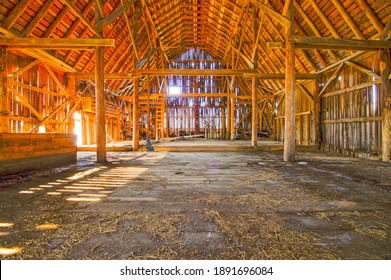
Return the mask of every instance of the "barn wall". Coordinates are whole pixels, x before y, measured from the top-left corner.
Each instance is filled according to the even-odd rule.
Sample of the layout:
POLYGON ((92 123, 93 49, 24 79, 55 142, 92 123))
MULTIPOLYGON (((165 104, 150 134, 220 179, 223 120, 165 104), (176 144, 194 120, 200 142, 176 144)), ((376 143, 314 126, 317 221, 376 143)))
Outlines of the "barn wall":
MULTIPOLYGON (((298 84, 296 88, 296 126, 295 137, 297 145, 315 145, 315 137, 316 133, 315 128, 315 121, 314 88, 315 82, 313 81, 298 84)), ((284 142, 285 111, 285 100, 284 96, 278 96, 274 102, 275 106, 270 110, 274 111, 274 138, 278 141, 284 142)))
MULTIPOLYGON (((381 82, 380 75, 378 54, 376 54, 354 62, 354 67, 350 64, 344 65, 339 73, 322 96, 321 99, 321 109, 322 145, 325 150, 334 151, 348 155, 359 156, 375 156, 381 154, 382 130, 381 132, 382 123, 381 112, 384 104, 380 91, 381 82)), ((336 69, 324 74, 321 80, 321 88, 327 84, 332 76, 336 69)))
POLYGON ((12 174, 23 171, 33 170, 37 170, 50 167, 56 167, 74 163, 76 163, 76 136, 68 134, 33 134, 3 133, 0 136, 0 175, 12 174))
MULTIPOLYGON (((77 111, 82 114, 83 136, 83 144, 95 144, 95 115, 94 84, 87 84, 84 82, 76 81, 73 90, 69 84, 69 77, 64 73, 55 69, 44 63, 9 52, 7 59, 7 68, 8 100, 7 104, 9 114, 6 119, 9 123, 9 133, 34 133, 38 132, 59 133, 75 133, 69 128, 74 126, 69 123, 73 121, 72 114, 77 111)), ((117 141, 121 140, 121 126, 120 113, 117 106, 116 99, 108 97, 106 101, 106 124, 108 142, 117 141)))

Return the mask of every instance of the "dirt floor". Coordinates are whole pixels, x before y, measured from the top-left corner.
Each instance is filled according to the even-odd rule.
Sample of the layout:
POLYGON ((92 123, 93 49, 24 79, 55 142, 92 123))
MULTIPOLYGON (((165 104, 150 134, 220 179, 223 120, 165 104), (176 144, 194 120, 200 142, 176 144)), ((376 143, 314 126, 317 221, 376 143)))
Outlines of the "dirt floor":
POLYGON ((345 157, 308 148, 298 150, 296 163, 283 163, 281 151, 197 152, 113 152, 108 154, 108 164, 95 164, 95 153, 79 152, 77 165, 4 177, 0 178, 0 259, 391 259, 391 165, 377 161, 345 157))

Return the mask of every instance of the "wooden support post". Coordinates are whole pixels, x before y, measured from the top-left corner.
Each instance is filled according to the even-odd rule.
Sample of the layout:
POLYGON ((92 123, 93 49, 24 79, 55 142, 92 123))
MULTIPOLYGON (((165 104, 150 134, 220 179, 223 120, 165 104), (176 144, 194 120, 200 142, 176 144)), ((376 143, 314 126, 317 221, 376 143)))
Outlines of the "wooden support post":
POLYGON ((89 143, 89 131, 88 126, 89 124, 88 119, 88 115, 83 113, 82 113, 81 118, 82 136, 82 145, 88 145, 89 143))
MULTIPOLYGON (((95 48, 95 89, 96 111, 96 125, 95 136, 97 147, 97 162, 103 163, 107 161, 106 146, 106 131, 105 108, 105 102, 104 79, 104 49, 101 45, 95 48)), ((101 20, 101 16, 97 8, 95 15, 97 23, 101 20)))
POLYGON ((313 94, 314 92, 314 123, 315 139, 315 143, 318 147, 318 149, 320 149, 322 144, 322 140, 321 119, 321 105, 322 101, 321 98, 318 93, 319 91, 319 84, 321 83, 321 79, 314 81, 313 94))
POLYGON ((293 7, 294 0, 288 0, 286 3, 286 6, 288 2, 288 17, 292 24, 288 29, 287 27, 285 32, 286 38, 286 62, 285 99, 285 121, 284 144, 284 160, 289 162, 295 160, 295 111, 295 83, 296 85, 295 76, 295 48, 293 38, 293 34, 294 30, 293 25, 294 20, 293 15, 294 10, 293 7))
POLYGON ((118 108, 116 115, 117 115, 116 120, 116 134, 115 139, 116 141, 120 141, 122 140, 121 137, 122 133, 121 135, 121 112, 118 108))
POLYGON ((257 128, 257 122, 258 112, 257 114, 258 105, 256 83, 257 85, 257 80, 256 78, 252 78, 252 145, 253 147, 257 146, 257 133, 258 135, 257 128))
POLYGON ((391 54, 389 49, 385 49, 380 51, 380 62, 381 78, 382 82, 381 87, 381 94, 382 98, 381 102, 383 110, 382 113, 382 160, 386 162, 390 161, 391 157, 391 82, 388 78, 391 72, 391 54))
POLYGON ((95 65, 96 77, 95 89, 96 111, 96 129, 95 136, 97 147, 97 162, 106 162, 106 136, 105 103, 104 80, 104 60, 103 47, 96 47, 96 61, 95 65))
POLYGON ((138 82, 139 82, 138 78, 134 78, 134 89, 133 96, 134 94, 133 107, 133 134, 132 132, 133 138, 133 150, 137 151, 139 148, 139 100, 139 91, 138 82))
POLYGON ((226 111, 224 106, 222 106, 221 109, 221 138, 224 139, 225 139, 226 135, 226 116, 225 118, 226 111))
POLYGON ((230 139, 231 141, 235 140, 235 102, 234 98, 230 98, 231 101, 229 102, 231 103, 230 108, 230 116, 231 114, 230 121, 230 139))
POLYGON ((162 119, 162 134, 164 138, 164 132, 166 136, 166 138, 168 138, 170 137, 170 124, 169 107, 167 102, 167 98, 164 98, 163 104, 162 119), (164 120, 165 122, 165 131, 164 128, 164 120))
POLYGON ((9 108, 8 97, 7 76, 6 70, 7 66, 7 51, 6 47, 0 46, 0 133, 5 132, 10 132, 9 117, 9 108))
POLYGON ((147 102, 147 108, 146 129, 146 136, 147 134, 149 138, 150 129, 150 125, 151 119, 150 114, 151 116, 150 103, 151 89, 150 82, 150 78, 148 75, 147 84, 148 95, 147 102))
MULTIPOLYGON (((195 98, 194 115, 194 134, 196 135, 200 133, 200 102, 198 97, 195 98)), ((196 88, 194 88, 194 92, 196 92, 196 88)))
MULTIPOLYGON (((73 108, 75 104, 76 92, 76 78, 71 75, 69 75, 67 76, 68 80, 68 85, 67 90, 69 97, 69 107, 72 108, 73 108)), ((68 119, 68 123, 67 132, 70 134, 74 134, 75 132, 74 130, 75 126, 75 122, 73 112, 68 112, 71 114, 68 119)))
POLYGON ((226 139, 228 140, 230 139, 231 131, 231 101, 229 97, 227 97, 227 124, 226 139))
POLYGON ((382 124, 382 160, 385 162, 389 162, 391 159, 391 104, 388 104, 390 105, 383 109, 382 124))

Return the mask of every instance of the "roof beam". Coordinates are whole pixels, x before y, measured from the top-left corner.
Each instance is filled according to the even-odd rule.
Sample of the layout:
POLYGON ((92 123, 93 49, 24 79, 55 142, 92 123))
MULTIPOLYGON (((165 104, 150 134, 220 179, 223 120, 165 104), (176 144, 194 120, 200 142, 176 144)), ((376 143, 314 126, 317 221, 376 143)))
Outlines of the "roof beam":
POLYGON ((28 0, 21 0, 16 6, 10 13, 3 23, 2 26, 4 29, 10 29, 11 27, 19 17, 24 12, 28 5, 30 1, 28 0))
POLYGON ((331 0, 331 2, 335 5, 337 9, 340 13, 346 22, 357 38, 361 39, 365 39, 365 37, 356 23, 349 14, 348 12, 339 0, 331 0))
POLYGON ((379 39, 381 40, 385 40, 387 37, 389 32, 390 34, 391 30, 391 18, 386 25, 384 29, 380 35, 379 39))
POLYGON ((65 39, 61 38, 0 38, 0 45, 5 45, 12 49, 12 48, 19 49, 26 49, 24 48, 33 49, 88 49, 93 48, 97 46, 104 46, 111 47, 115 46, 115 39, 106 39, 76 38, 78 39, 70 38, 65 39))
POLYGON ((78 10, 70 0, 62 0, 62 2, 68 6, 77 16, 98 38, 102 38, 102 36, 100 32, 98 31, 96 27, 92 25, 88 19, 86 19, 84 15, 79 11, 78 10))
POLYGON ((128 10, 137 0, 131 0, 123 4, 112 12, 112 13, 98 22, 96 24, 98 32, 99 31, 103 31, 104 28, 110 24, 117 18, 128 10))
POLYGON ((272 17, 277 21, 284 27, 289 29, 292 23, 287 18, 280 14, 275 11, 267 6, 261 3, 257 0, 251 0, 249 1, 267 14, 272 17))
POLYGON ((156 39, 157 37, 161 49, 167 62, 171 62, 170 61, 166 52, 164 49, 164 47, 162 42, 160 39, 159 34, 156 27, 155 22, 154 22, 150 13, 148 7, 145 2, 145 0, 142 0, 142 5, 145 11, 145 16, 146 14, 147 18, 150 22, 152 29, 153 33, 155 33, 156 39))
MULTIPOLYGON (((266 80, 284 80, 285 78, 285 73, 244 73, 243 76, 245 78, 256 78, 266 80)), ((312 80, 316 79, 320 77, 320 75, 316 74, 304 74, 296 73, 296 75, 295 75, 297 80, 312 80)))
POLYGON ((384 27, 383 25, 378 18, 371 8, 366 2, 365 0, 355 0, 356 2, 364 12, 371 22, 375 27, 380 34, 383 31, 384 27))
MULTIPOLYGON (((35 58, 39 60, 47 63, 65 72, 76 72, 76 70, 62 61, 58 59, 52 55, 43 50, 37 49, 22 49, 21 52, 27 55, 35 58)), ((18 38, 18 36, 13 32, 2 27, 0 27, 0 32, 11 38, 18 38)))
POLYGON ((46 1, 46 2, 39 11, 34 17, 32 21, 28 24, 27 28, 25 29, 21 35, 21 37, 28 37, 31 33, 33 30, 44 16, 50 8, 50 7, 53 3, 54 0, 49 0, 51 1, 46 1))
MULTIPOLYGON (((232 69, 170 69, 136 69, 130 73, 105 73, 105 79, 109 80, 114 79, 122 80, 123 79, 131 79, 145 75, 158 76, 242 76, 246 73, 250 74, 255 72, 251 69, 238 70, 232 69)), ((94 79, 94 73, 85 73, 80 72, 72 74, 75 78, 84 79, 94 79)))

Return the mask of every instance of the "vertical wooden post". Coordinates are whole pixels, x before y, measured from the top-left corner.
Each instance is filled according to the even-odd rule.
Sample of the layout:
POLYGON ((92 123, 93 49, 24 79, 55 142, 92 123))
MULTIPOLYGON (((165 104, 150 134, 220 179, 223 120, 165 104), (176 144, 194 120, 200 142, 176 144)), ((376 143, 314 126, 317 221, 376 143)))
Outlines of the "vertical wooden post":
POLYGON ((382 83, 381 86, 381 94, 382 98, 381 102, 383 110, 382 111, 382 160, 386 162, 390 161, 391 157, 391 82, 388 78, 391 72, 391 54, 389 49, 384 49, 380 51, 380 66, 382 83))
POLYGON ((133 150, 137 151, 139 148, 139 100, 139 93, 138 82, 139 82, 138 78, 134 78, 134 91, 133 96, 134 94, 133 107, 133 150))
POLYGON ((286 6, 288 3, 288 17, 291 22, 291 27, 286 29, 285 33, 286 41, 286 61, 285 96, 285 113, 284 154, 284 161, 295 161, 295 93, 295 48, 293 40, 293 34, 294 30, 293 25, 294 20, 293 15, 294 9, 293 0, 288 0, 289 3, 286 2, 286 6))
POLYGON ((6 47, 0 46, 0 133, 4 132, 2 133, 10 132, 9 115, 8 91, 7 84, 7 75, 6 71, 7 65, 7 51, 6 47))
POLYGON ((314 80, 314 85, 313 89, 314 95, 314 123, 315 139, 315 143, 318 147, 318 149, 321 149, 322 141, 321 119, 321 103, 322 101, 318 94, 319 92, 319 85, 321 82, 320 78, 319 80, 314 80))
POLYGON ((230 120, 231 121, 230 126, 230 139, 231 141, 235 140, 235 108, 235 101, 233 97, 231 98, 230 115, 231 115, 230 120))
POLYGON ((96 47, 96 51, 95 80, 95 89, 96 111, 96 129, 95 136, 97 147, 97 162, 106 162, 106 134, 105 111, 105 103, 104 80, 104 66, 103 47, 96 47))
MULTIPOLYGON (((76 81, 75 77, 71 75, 67 75, 68 81, 68 88, 67 86, 69 97, 69 104, 70 108, 73 108, 74 104, 75 106, 76 88, 76 81)), ((68 126, 67 128, 68 134, 73 134, 75 133, 74 129, 75 127, 75 122, 73 112, 72 114, 68 119, 68 126)))
POLYGON ((150 81, 150 76, 148 76, 147 81, 147 87, 148 95, 147 104, 147 108, 146 129, 146 134, 149 138, 150 126, 151 119, 150 114, 151 114, 150 105, 151 88, 150 81))
POLYGON ((226 135, 226 139, 228 140, 230 139, 231 131, 231 102, 230 97, 227 97, 227 104, 226 102, 227 106, 227 124, 226 135))
POLYGON ((257 99, 257 91, 256 86, 257 80, 254 76, 252 79, 252 145, 253 147, 257 146, 257 124, 258 112, 257 108, 258 104, 257 99))
MULTIPOLYGON (((105 108, 105 102, 104 79, 104 47, 96 47, 95 52, 95 90, 96 112, 96 125, 95 136, 97 147, 97 162, 106 162, 107 158, 106 151, 106 131, 105 108)), ((96 22, 100 21, 102 17, 97 7, 95 13, 96 22)))
POLYGON ((122 136, 121 131, 121 112, 119 108, 116 113, 117 117, 116 118, 116 135, 115 140, 117 141, 121 141, 122 136))
POLYGON ((226 115, 224 104, 221 108, 221 138, 224 139, 225 139, 226 127, 225 113, 226 115))

